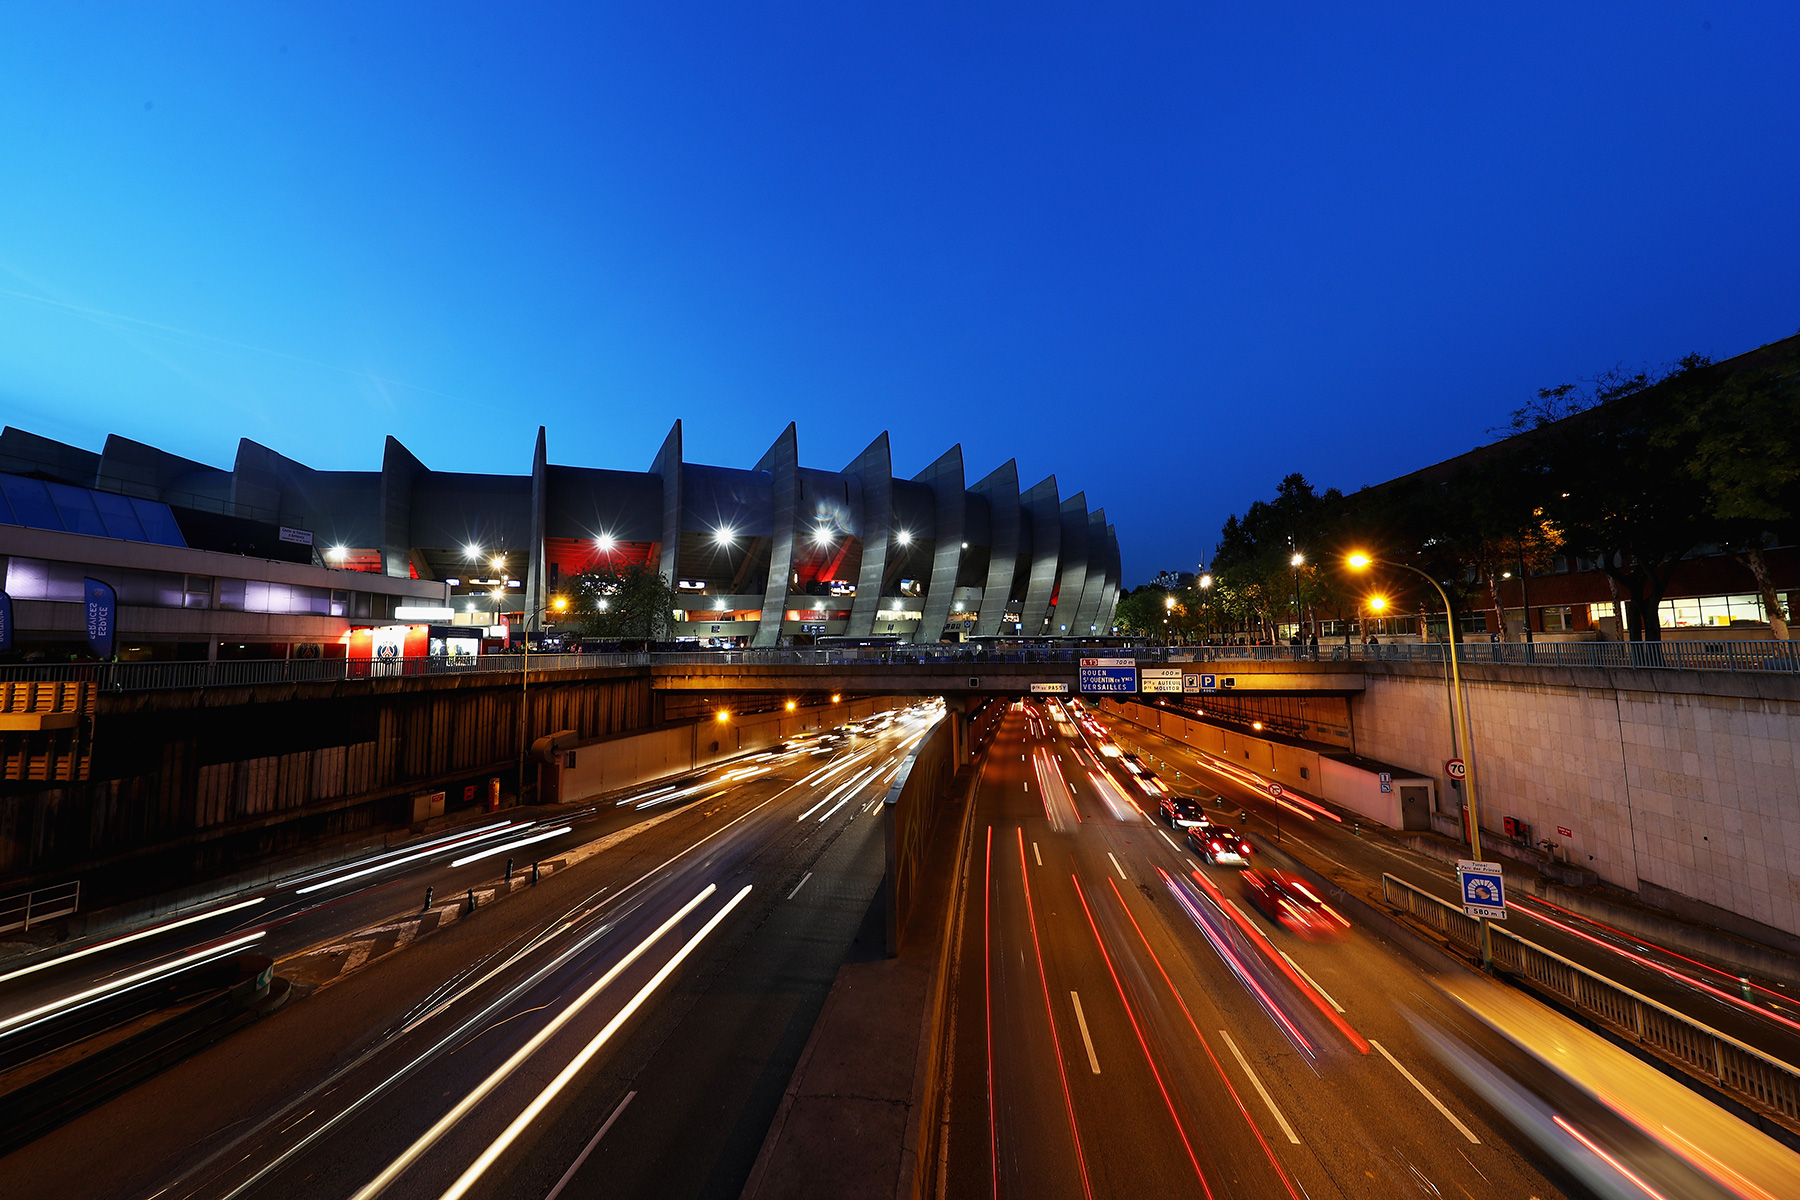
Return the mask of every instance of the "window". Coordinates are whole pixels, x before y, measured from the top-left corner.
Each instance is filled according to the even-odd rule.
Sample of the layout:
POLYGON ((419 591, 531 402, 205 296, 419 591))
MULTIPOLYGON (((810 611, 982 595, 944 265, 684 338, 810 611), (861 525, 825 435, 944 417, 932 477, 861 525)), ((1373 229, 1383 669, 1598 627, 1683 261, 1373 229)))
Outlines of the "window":
POLYGON ((1728 627, 1735 622, 1765 622, 1766 618, 1760 598, 1754 595, 1730 595, 1722 596, 1684 598, 1663 601, 1659 609, 1658 622, 1665 627, 1728 627))
POLYGON ((188 575, 185 582, 184 599, 184 607, 194 609, 209 609, 212 605, 214 580, 211 576, 188 575))
POLYGON ((1559 607, 1547 607, 1541 610, 1542 614, 1543 630, 1547 632, 1569 632, 1574 630, 1572 606, 1561 606, 1559 607))

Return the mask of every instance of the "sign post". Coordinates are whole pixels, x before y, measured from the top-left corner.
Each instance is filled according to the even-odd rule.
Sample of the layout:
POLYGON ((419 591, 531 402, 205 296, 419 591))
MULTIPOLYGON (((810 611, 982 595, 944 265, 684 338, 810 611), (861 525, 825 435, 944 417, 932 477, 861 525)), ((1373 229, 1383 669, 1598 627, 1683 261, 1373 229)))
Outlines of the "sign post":
POLYGON ((1078 685, 1081 693, 1098 694, 1132 694, 1138 691, 1138 674, 1136 660, 1131 658, 1084 658, 1079 660, 1078 685))

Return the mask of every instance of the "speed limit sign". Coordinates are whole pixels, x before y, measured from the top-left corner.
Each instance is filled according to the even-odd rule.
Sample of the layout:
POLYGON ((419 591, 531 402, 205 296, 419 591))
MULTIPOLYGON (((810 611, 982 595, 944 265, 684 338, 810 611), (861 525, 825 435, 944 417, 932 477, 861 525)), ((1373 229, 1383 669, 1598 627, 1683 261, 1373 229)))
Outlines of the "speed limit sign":
POLYGON ((1446 773, 1450 778, 1460 780, 1466 778, 1467 770, 1465 762, 1460 758, 1452 758, 1446 762, 1446 773))

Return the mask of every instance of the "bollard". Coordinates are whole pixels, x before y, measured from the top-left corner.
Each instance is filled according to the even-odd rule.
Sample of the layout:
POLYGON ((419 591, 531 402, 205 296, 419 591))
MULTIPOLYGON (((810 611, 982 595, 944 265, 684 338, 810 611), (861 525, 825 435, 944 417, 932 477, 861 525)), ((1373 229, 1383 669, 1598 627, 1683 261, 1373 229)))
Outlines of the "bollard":
POLYGON ((476 900, 472 886, 468 889, 467 896, 467 911, 472 914, 476 907, 476 900))
POLYGON ((1360 837, 1360 821, 1353 821, 1353 836, 1360 837))
POLYGON ((1751 985, 1747 977, 1739 977, 1739 981, 1741 986, 1741 990, 1744 1000, 1748 1002, 1752 1001, 1751 985))
POLYGON ((429 911, 433 900, 434 888, 428 885, 426 892, 424 903, 421 912, 429 911))
POLYGON ((534 861, 531 868, 531 884, 535 887, 539 880, 539 866, 538 862, 534 861))
POLYGON ((514 872, 514 860, 510 855, 506 862, 505 881, 510 885, 514 872))

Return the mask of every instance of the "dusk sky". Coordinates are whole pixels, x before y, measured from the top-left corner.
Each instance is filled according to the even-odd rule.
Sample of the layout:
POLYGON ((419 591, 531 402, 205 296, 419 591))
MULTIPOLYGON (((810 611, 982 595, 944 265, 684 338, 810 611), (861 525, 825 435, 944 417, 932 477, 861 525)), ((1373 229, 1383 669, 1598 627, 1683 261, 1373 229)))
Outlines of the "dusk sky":
POLYGON ((110 431, 225 467, 245 436, 316 467, 376 470, 389 432, 434 469, 525 472, 539 423, 555 462, 643 470, 678 416, 691 461, 746 467, 795 419, 804 465, 840 469, 885 428, 904 477, 961 441, 971 481, 1014 456, 1026 486, 1051 473, 1117 523, 1127 584, 1210 557, 1221 523, 1294 471, 1349 491, 1484 442, 1534 390, 1613 367, 1736 354, 1800 328, 1800 8, 1792 4, 1556 5, 1477 12, 1356 6, 255 5, 8 5, 0 9, 0 420, 97 451, 110 431))

